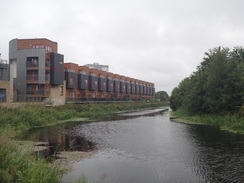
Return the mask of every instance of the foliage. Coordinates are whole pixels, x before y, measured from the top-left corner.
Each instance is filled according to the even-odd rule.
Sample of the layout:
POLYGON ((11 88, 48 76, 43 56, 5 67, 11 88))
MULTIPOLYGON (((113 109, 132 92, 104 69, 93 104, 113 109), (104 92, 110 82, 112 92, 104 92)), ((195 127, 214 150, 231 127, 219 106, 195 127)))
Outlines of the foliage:
POLYGON ((160 100, 161 101, 168 102, 169 100, 169 96, 166 91, 160 91, 155 93, 155 98, 160 100))
POLYGON ((227 114, 233 114, 237 112, 244 104, 244 49, 241 47, 235 47, 232 51, 228 48, 219 47, 210 50, 206 53, 201 64, 197 67, 197 71, 195 72, 189 77, 183 80, 177 87, 173 89, 172 94, 170 98, 170 105, 173 110, 183 109, 193 114, 227 114))

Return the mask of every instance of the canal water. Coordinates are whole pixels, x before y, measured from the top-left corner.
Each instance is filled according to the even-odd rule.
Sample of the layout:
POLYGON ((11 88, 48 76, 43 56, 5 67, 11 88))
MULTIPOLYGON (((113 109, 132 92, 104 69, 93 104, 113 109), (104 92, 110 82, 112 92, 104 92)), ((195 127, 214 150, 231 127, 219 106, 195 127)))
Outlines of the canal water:
POLYGON ((75 122, 50 127, 33 129, 24 135, 24 139, 39 140, 49 142, 54 151, 63 151, 61 150, 74 151, 78 150, 85 151, 90 151, 92 155, 77 162, 73 163, 73 169, 63 176, 62 182, 67 183, 74 182, 84 175, 88 182, 95 183, 191 183, 216 183, 239 183, 244 182, 244 135, 229 133, 210 126, 186 124, 173 122, 169 119, 168 112, 160 112, 149 114, 149 111, 119 116, 117 120, 83 123, 75 122))

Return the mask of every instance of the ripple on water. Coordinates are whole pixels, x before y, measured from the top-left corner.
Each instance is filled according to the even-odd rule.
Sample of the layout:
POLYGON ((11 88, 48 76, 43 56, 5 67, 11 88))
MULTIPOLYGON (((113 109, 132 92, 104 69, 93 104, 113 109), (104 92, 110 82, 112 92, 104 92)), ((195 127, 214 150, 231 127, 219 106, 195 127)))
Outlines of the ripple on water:
MULTIPOLYGON (((61 128, 64 133, 57 133, 55 130, 49 137, 49 131, 39 133, 44 134, 44 138, 69 145, 74 144, 77 146, 84 144, 89 148, 94 143, 93 156, 87 158, 75 163, 72 171, 66 174, 63 178, 63 183, 74 182, 81 176, 85 175, 89 182, 95 183, 99 182, 104 183, 123 183, 127 182, 132 183, 159 183, 178 182, 183 183, 194 182, 224 182, 243 182, 244 178, 243 166, 244 164, 244 136, 236 134, 230 134, 208 126, 194 125, 190 125, 170 122, 169 117, 162 115, 148 116, 121 120, 81 124, 71 124, 61 128)), ((60 146, 66 146, 61 143, 60 146)))

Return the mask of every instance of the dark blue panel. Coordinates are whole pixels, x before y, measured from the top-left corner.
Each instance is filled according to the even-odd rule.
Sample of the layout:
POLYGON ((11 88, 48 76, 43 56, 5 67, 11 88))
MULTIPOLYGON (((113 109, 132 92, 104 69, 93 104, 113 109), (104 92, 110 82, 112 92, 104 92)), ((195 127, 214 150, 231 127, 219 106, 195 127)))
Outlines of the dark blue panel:
POLYGON ((120 82, 118 81, 114 81, 114 92, 120 92, 120 82))
POLYGON ((134 94, 135 94, 135 84, 131 83, 131 93, 134 94))
POLYGON ((146 86, 144 84, 142 87, 142 95, 146 95, 146 86))
POLYGON ((125 84, 125 82, 121 81, 120 82, 120 93, 125 93, 126 89, 125 84))
POLYGON ((70 72, 66 72, 66 88, 70 89, 74 89, 77 88, 77 83, 78 75, 76 73, 70 72))
POLYGON ((98 90, 98 78, 94 76, 91 76, 90 74, 89 79, 89 90, 93 91, 98 90))
POLYGON ((98 78, 98 90, 101 91, 105 91, 106 89, 106 79, 104 78, 98 78))
POLYGON ((79 74, 78 77, 78 89, 81 90, 87 90, 88 88, 88 76, 83 74, 79 74))
POLYGON ((126 92, 127 94, 131 93, 131 84, 130 83, 126 83, 126 92))
POLYGON ((56 53, 51 53, 50 56, 50 84, 53 85, 63 85, 64 75, 63 57, 63 55, 56 53))
POLYGON ((142 85, 140 83, 139 88, 139 94, 142 95, 142 85))
POLYGON ((135 84, 135 94, 139 94, 139 85, 137 84, 135 84))
POLYGON ((113 92, 113 80, 111 79, 106 78, 107 88, 107 92, 113 92))

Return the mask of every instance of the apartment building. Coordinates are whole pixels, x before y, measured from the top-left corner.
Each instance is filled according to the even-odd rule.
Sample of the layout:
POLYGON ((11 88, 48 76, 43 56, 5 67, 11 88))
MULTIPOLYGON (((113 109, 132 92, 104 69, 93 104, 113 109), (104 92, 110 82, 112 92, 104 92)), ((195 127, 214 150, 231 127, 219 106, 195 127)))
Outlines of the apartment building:
POLYGON ((14 39, 9 42, 9 51, 10 73, 10 85, 14 87, 10 87, 10 101, 49 101, 57 105, 64 104, 65 102, 64 88, 65 88, 64 78, 63 55, 58 53, 58 44, 50 40, 44 38, 42 39, 14 39))
POLYGON ((58 44, 50 40, 45 38, 41 39, 14 39, 9 42, 10 86, 10 101, 43 101, 55 105, 62 105, 66 102, 100 101, 131 100, 153 99, 155 90, 153 83, 148 82, 112 73, 105 69, 100 69, 106 67, 103 65, 95 64, 95 66, 102 66, 96 68, 92 66, 80 66, 74 63, 64 63, 64 56, 58 53, 58 44))
POLYGON ((96 101, 110 101, 133 100, 152 99, 154 98, 155 88, 154 84, 149 82, 143 81, 136 79, 116 74, 92 68, 85 66, 80 66, 74 63, 64 63, 66 84, 66 101, 85 101, 89 100, 96 101))

